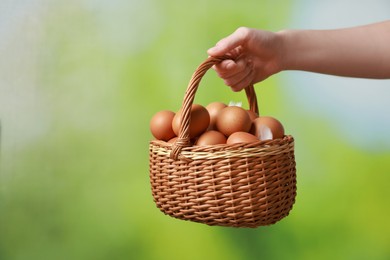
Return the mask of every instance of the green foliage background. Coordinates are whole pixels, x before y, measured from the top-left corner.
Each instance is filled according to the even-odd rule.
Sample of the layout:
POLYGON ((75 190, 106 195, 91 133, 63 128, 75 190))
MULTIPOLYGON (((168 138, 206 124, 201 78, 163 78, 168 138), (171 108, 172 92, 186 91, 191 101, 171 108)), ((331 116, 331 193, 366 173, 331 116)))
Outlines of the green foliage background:
MULTIPOLYGON (((71 1, 40 2, 44 10, 26 17, 24 30, 15 33, 16 44, 0 63, 2 67, 12 68, 18 72, 10 75, 3 70, 0 74, 11 85, 27 75, 33 75, 33 89, 17 88, 18 92, 30 91, 39 107, 30 118, 12 116, 14 105, 0 113, 2 125, 0 192, 0 259, 250 259, 390 259, 389 189, 390 151, 371 152, 358 149, 343 140, 325 119, 303 111, 297 103, 289 99, 284 90, 295 86, 277 75, 256 86, 261 113, 275 116, 283 122, 288 133, 295 137, 298 181, 298 197, 290 216, 273 226, 247 229, 213 227, 177 220, 164 215, 155 207, 150 191, 148 165, 149 120, 154 113, 163 109, 178 110, 191 75, 199 63, 207 57, 206 50, 241 25, 278 31, 289 26, 289 16, 293 1, 199 1, 191 2, 170 0, 130 1, 71 1), (18 51, 26 48, 32 53, 32 66, 25 68, 17 59, 18 51), (23 132, 27 133, 37 124, 44 129, 31 140, 18 143, 23 132), (23 41, 28 35, 35 32, 33 45, 23 41)), ((196 103, 206 104, 213 101, 245 101, 244 93, 232 93, 211 70, 203 80, 196 96, 196 103)), ((14 100, 22 114, 29 114, 31 107, 14 100)))

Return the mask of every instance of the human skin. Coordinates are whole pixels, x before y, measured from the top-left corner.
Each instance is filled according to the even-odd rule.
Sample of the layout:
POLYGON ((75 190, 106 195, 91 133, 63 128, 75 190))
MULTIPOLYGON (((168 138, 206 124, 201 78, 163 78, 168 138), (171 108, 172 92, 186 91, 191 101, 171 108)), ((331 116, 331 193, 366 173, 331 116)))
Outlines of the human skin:
POLYGON ((390 20, 371 24, 353 27, 328 30, 285 30, 274 32, 244 27, 240 27, 230 35, 222 39, 212 48, 207 51, 210 56, 230 55, 232 59, 225 60, 214 67, 219 76, 224 80, 225 84, 231 87, 233 91, 239 91, 251 84, 257 83, 279 72, 289 70, 297 70, 349 77, 384 79, 390 79, 390 20))

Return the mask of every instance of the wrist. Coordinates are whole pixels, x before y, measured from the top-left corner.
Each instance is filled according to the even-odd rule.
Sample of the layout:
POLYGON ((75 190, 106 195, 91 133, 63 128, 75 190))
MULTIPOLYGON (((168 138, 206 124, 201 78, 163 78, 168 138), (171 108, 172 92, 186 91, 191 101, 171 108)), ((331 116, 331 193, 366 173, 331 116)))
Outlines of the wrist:
POLYGON ((292 40, 295 30, 282 30, 275 33, 279 43, 278 60, 279 67, 279 71, 291 70, 294 69, 294 66, 296 58, 295 59, 296 52, 292 51, 293 49, 294 40, 292 40))

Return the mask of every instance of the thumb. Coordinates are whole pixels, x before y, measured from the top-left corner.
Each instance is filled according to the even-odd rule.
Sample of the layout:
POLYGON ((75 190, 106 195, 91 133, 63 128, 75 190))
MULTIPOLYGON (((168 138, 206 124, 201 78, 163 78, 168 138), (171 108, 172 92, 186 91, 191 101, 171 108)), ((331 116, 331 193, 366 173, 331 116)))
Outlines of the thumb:
POLYGON ((210 48, 207 52, 210 56, 220 56, 225 54, 229 52, 235 48, 241 45, 246 41, 248 34, 249 29, 248 28, 240 27, 234 32, 230 35, 220 40, 214 47, 210 48))

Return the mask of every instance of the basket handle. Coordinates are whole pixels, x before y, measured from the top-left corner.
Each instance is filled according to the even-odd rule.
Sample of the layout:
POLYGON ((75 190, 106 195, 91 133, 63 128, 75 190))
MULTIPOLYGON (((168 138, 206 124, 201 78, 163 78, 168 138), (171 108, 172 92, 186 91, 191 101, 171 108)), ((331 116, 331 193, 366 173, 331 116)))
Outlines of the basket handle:
MULTIPOLYGON (((190 122, 190 113, 194 98, 200 82, 202 78, 205 74, 212 66, 221 62, 227 59, 234 59, 230 56, 226 55, 225 56, 215 57, 209 57, 201 63, 193 74, 189 83, 182 103, 181 122, 179 131, 179 135, 177 141, 173 144, 172 149, 170 156, 172 159, 177 160, 181 151, 185 147, 190 146, 189 128, 190 122)), ((250 110, 258 114, 258 106, 256 94, 253 85, 249 85, 245 90, 249 105, 250 110)))

